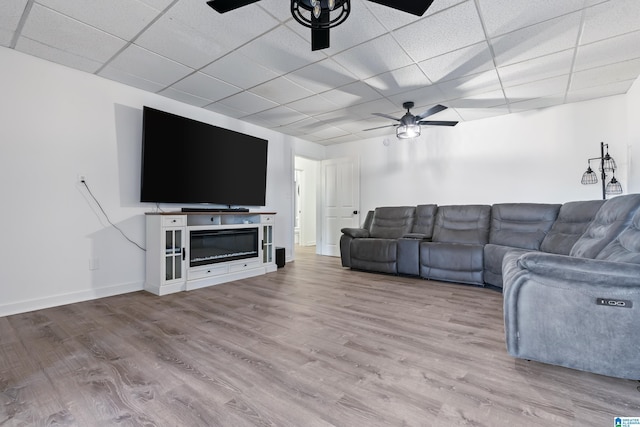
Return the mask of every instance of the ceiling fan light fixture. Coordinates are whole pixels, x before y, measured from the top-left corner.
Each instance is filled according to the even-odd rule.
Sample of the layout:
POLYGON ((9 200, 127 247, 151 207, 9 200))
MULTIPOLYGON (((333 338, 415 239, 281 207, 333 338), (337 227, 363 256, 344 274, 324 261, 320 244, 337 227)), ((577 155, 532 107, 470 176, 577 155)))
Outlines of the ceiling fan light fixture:
POLYGON ((416 124, 408 124, 406 125, 401 125, 397 126, 396 130, 396 134, 397 138, 402 139, 408 139, 418 137, 421 133, 421 129, 420 125, 416 124))
POLYGON ((328 0, 328 7, 331 12, 335 7, 335 0, 328 0))

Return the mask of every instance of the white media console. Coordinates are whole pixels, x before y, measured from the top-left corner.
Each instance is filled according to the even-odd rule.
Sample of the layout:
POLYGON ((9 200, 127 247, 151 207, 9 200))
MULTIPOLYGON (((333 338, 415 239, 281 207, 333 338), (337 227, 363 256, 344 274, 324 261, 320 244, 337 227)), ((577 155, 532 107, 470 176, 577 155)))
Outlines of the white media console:
POLYGON ((147 291, 159 295, 200 288, 268 273, 276 270, 273 239, 274 213, 238 212, 175 212, 171 213, 146 213, 146 275, 144 287, 147 291))

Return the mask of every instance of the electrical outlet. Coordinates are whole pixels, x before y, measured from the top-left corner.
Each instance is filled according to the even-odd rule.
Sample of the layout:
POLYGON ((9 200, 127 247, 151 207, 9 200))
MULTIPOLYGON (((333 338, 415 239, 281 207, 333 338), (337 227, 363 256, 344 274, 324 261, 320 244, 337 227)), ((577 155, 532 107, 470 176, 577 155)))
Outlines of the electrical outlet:
POLYGON ((83 174, 78 174, 77 178, 80 183, 87 181, 86 180, 86 176, 83 174))

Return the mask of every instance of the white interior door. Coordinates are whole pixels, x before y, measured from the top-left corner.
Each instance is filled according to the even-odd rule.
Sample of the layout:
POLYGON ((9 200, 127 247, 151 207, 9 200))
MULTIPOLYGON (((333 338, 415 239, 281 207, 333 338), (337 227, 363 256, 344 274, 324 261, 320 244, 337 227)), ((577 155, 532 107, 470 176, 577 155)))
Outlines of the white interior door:
POLYGON ((339 242, 341 234, 340 230, 345 227, 360 227, 359 204, 360 197, 359 190, 359 163, 357 158, 341 158, 322 161, 321 171, 322 183, 322 234, 321 255, 340 256, 339 242))

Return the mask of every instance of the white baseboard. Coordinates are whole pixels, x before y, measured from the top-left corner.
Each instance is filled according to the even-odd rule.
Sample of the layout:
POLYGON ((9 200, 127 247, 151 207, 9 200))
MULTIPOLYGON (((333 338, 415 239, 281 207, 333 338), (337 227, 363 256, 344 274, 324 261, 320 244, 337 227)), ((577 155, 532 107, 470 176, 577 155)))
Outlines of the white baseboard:
POLYGON ((96 289, 85 290, 66 294, 51 295, 41 298, 9 304, 0 304, 0 317, 64 305, 74 303, 102 298, 143 290, 143 283, 138 282, 115 285, 96 289))

